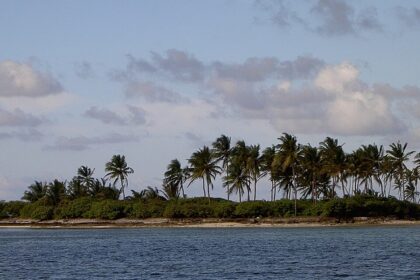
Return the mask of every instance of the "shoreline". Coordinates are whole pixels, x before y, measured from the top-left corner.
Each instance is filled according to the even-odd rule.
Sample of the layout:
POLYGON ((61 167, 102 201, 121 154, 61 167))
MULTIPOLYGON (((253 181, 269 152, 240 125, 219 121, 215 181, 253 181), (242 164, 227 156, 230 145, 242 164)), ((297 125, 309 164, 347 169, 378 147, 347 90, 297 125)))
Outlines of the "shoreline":
POLYGON ((346 221, 341 221, 335 218, 313 217, 298 217, 296 218, 265 218, 261 219, 257 218, 253 219, 214 219, 210 218, 206 219, 174 219, 160 218, 138 219, 129 219, 125 218, 114 220, 86 219, 51 220, 43 221, 24 219, 12 219, 0 220, 0 228, 10 228, 57 229, 95 229, 106 228, 110 229, 115 228, 207 228, 284 228, 343 227, 366 226, 420 226, 420 220, 403 220, 384 218, 375 218, 359 217, 346 221))

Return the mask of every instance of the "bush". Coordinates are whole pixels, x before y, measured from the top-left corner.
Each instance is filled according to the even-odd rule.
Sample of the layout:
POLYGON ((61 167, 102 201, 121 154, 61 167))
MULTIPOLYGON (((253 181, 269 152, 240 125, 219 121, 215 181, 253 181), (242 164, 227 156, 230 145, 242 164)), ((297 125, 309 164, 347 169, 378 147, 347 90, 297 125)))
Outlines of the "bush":
MULTIPOLYGON (((175 200, 168 203, 163 214, 164 217, 169 218, 203 218, 214 217, 214 213, 213 206, 209 204, 208 199, 205 203, 204 200, 198 199, 181 199, 179 200, 175 200)), ((214 203, 216 202, 211 202, 214 203)))
POLYGON ((130 217, 143 219, 148 218, 162 217, 164 213, 166 204, 164 201, 158 200, 151 200, 153 201, 141 202, 136 202, 132 204, 132 207, 130 213, 130 217))
POLYGON ((266 217, 273 216, 273 211, 271 206, 270 208, 270 203, 262 201, 252 201, 248 202, 245 202, 239 203, 236 207, 234 214, 234 216, 244 218, 266 217))
POLYGON ((340 199, 332 199, 324 204, 322 215, 322 216, 340 218, 345 218, 346 216, 346 204, 344 200, 340 199))
POLYGON ((25 205, 21 210, 20 212, 20 216, 24 218, 29 218, 39 220, 48 220, 52 219, 54 211, 54 207, 45 204, 45 201, 41 200, 37 200, 39 201, 29 204, 25 205))
POLYGON ((281 199, 283 200, 273 201, 275 202, 270 202, 273 213, 273 216, 278 217, 286 217, 293 216, 294 214, 294 201, 292 200, 281 199))
POLYGON ((219 202, 214 205, 213 209, 215 217, 220 218, 229 218, 233 217, 236 207, 236 206, 234 203, 230 202, 219 202))
POLYGON ((85 215, 86 218, 90 218, 107 219, 112 220, 120 218, 125 217, 127 216, 126 207, 127 202, 123 201, 113 200, 103 200, 101 201, 93 202, 90 209, 85 215))
POLYGON ((58 209, 56 209, 56 217, 59 218, 69 219, 70 218, 78 218, 85 217, 85 216, 90 210, 93 202, 92 198, 88 197, 83 197, 61 204, 60 205, 58 209))
POLYGON ((28 203, 21 201, 11 201, 7 202, 2 202, 0 208, 0 218, 13 218, 18 217, 20 216, 20 212, 24 206, 28 204, 28 203))

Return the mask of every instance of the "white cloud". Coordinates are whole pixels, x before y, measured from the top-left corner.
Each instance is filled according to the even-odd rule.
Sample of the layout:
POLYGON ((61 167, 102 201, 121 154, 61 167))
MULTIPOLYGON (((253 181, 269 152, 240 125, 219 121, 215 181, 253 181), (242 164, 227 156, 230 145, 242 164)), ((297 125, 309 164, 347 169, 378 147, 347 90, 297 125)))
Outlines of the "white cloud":
POLYGON ((0 96, 7 97, 25 96, 28 97, 37 97, 60 93, 63 89, 59 82, 49 75, 36 70, 28 64, 20 63, 9 60, 0 62, 0 96))
POLYGON ((400 124, 392 112, 388 102, 384 97, 367 92, 352 92, 344 96, 339 97, 328 106, 327 117, 327 123, 330 131, 336 134, 345 135, 382 135, 404 131, 404 126, 400 124))
POLYGON ((353 82, 358 78, 359 72, 357 68, 348 62, 344 62, 338 65, 331 65, 324 68, 320 71, 314 81, 316 86, 329 92, 338 93, 342 92, 349 83, 353 82))

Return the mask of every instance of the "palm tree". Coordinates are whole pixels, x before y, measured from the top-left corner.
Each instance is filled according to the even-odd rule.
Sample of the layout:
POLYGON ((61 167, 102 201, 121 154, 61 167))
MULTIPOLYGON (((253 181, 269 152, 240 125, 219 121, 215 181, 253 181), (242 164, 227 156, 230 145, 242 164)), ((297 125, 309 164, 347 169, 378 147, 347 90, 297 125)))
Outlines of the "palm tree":
POLYGON ((186 173, 186 168, 183 169, 178 159, 173 159, 169 164, 167 167, 167 171, 164 174, 164 186, 176 187, 177 188, 182 191, 182 197, 185 197, 183 185, 187 178, 186 173))
POLYGON ((400 142, 392 143, 389 150, 387 150, 387 155, 388 153, 394 172, 394 179, 396 184, 396 188, 399 190, 400 196, 405 194, 405 178, 404 173, 407 168, 405 164, 409 159, 409 157, 415 152, 413 151, 406 152, 407 144, 406 142, 403 146, 400 142))
POLYGON ((404 193, 404 198, 408 200, 411 200, 414 204, 416 201, 416 196, 419 194, 416 187, 418 182, 418 170, 419 169, 415 168, 413 170, 407 169, 405 171, 405 175, 406 187, 404 193))
POLYGON ((51 204, 55 206, 59 204, 59 202, 65 198, 66 196, 66 182, 62 182, 56 179, 54 181, 49 184, 48 185, 46 196, 48 200, 51 204))
POLYGON ((275 178, 274 173, 275 175, 275 170, 273 164, 276 152, 274 146, 270 147, 267 147, 267 148, 263 150, 260 163, 261 165, 262 176, 264 176, 267 174, 269 175, 269 179, 271 183, 271 201, 275 200, 276 189, 275 178))
POLYGON ((291 169, 291 182, 294 193, 295 209, 295 217, 297 214, 297 200, 296 171, 298 164, 298 160, 300 156, 301 151, 300 146, 297 142, 296 137, 286 133, 282 133, 284 134, 277 140, 280 140, 280 144, 278 146, 279 150, 276 156, 275 160, 275 164, 281 167, 281 169, 284 173, 287 169, 291 169))
POLYGON ((191 174, 190 177, 190 184, 196 180, 201 178, 202 182, 204 197, 206 196, 205 183, 207 186, 207 195, 210 202, 210 187, 213 188, 212 180, 214 180, 217 175, 221 173, 221 168, 217 164, 210 150, 206 145, 204 147, 193 153, 189 160, 191 174))
POLYGON ((113 184, 115 185, 118 180, 120 181, 120 194, 122 190, 123 195, 123 199, 125 199, 125 193, 124 189, 128 183, 128 175, 134 173, 134 171, 132 168, 127 166, 127 164, 125 160, 125 156, 118 155, 114 155, 110 161, 106 163, 105 170, 108 173, 104 176, 107 178, 113 179, 114 180, 113 184))
MULTIPOLYGON (((249 178, 250 173, 249 164, 248 166, 248 161, 250 157, 250 147, 245 144, 245 141, 241 140, 236 143, 231 152, 231 163, 233 166, 234 164, 236 169, 239 169, 236 171, 236 175, 239 175, 239 170, 240 170, 241 173, 246 173, 249 178)), ((247 199, 249 202, 250 198, 250 194, 251 190, 250 186, 250 182, 249 180, 248 184, 244 185, 246 187, 247 195, 247 199)))
POLYGON ((300 175, 301 184, 303 188, 303 196, 306 197, 309 195, 311 195, 313 201, 316 202, 318 198, 319 194, 318 190, 318 186, 321 180, 320 178, 322 174, 321 172, 322 166, 321 156, 318 149, 308 144, 308 145, 302 147, 302 151, 300 159, 300 175))
MULTIPOLYGON (((212 152, 217 162, 221 162, 222 164, 221 165, 227 177, 228 177, 229 161, 230 161, 231 153, 231 138, 225 135, 221 135, 220 137, 216 139, 216 141, 212 143, 212 148, 213 146, 212 152)), ((231 200, 230 199, 229 185, 226 185, 227 193, 227 200, 231 200)))
POLYGON ((88 189, 90 188, 94 181, 93 175, 95 170, 94 168, 92 171, 92 169, 86 166, 82 166, 78 168, 77 173, 77 178, 82 184, 84 186, 88 189))
POLYGON ((162 190, 163 195, 167 200, 176 199, 179 197, 179 190, 178 186, 173 184, 174 183, 167 183, 163 185, 162 190))
POLYGON ((74 199, 86 196, 88 195, 88 191, 89 189, 85 187, 81 180, 80 180, 76 177, 75 177, 69 182, 67 192, 70 198, 73 199, 74 199))
POLYGON ((332 189, 331 193, 335 195, 335 189, 337 182, 342 181, 342 187, 343 197, 346 193, 344 185, 344 181, 342 175, 345 169, 346 169, 346 165, 345 160, 346 160, 346 156, 342 148, 342 145, 338 145, 338 140, 327 137, 324 141, 320 143, 320 151, 322 163, 324 169, 323 172, 332 178, 332 189))
POLYGON ((146 200, 166 200, 166 198, 160 195, 160 191, 155 187, 148 186, 147 188, 140 191, 139 193, 133 190, 132 191, 134 198, 138 198, 146 200))
POLYGON ((30 190, 25 191, 23 196, 22 199, 31 202, 35 202, 40 199, 46 196, 47 191, 48 187, 46 184, 39 181, 36 181, 27 188, 30 190))
POLYGON ((250 178, 249 173, 245 171, 244 165, 237 159, 239 158, 234 158, 229 166, 229 171, 225 177, 224 175, 224 184, 225 186, 229 186, 228 188, 228 192, 231 193, 235 191, 238 195, 239 197, 239 202, 242 202, 242 197, 244 194, 244 188, 249 189, 250 182, 250 178))
POLYGON ((254 202, 256 199, 256 189, 257 181, 261 178, 260 167, 261 158, 259 153, 260 147, 259 145, 252 145, 248 147, 248 156, 246 164, 246 168, 254 184, 254 202))

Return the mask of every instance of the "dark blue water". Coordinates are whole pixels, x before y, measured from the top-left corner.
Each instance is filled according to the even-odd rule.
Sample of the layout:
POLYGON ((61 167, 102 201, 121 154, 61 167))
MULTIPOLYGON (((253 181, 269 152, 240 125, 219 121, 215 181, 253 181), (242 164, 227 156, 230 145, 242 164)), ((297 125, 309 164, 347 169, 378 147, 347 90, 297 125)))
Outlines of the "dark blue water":
POLYGON ((354 227, 332 228, 288 228, 196 229, 157 228, 72 230, 0 229, 0 279, 192 279, 420 279, 420 227, 354 227))

